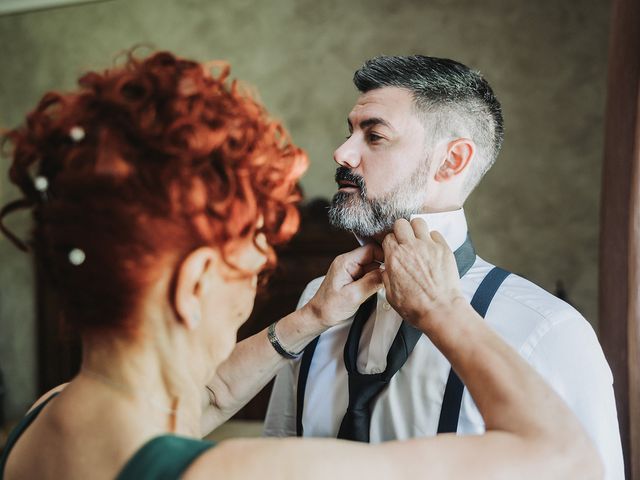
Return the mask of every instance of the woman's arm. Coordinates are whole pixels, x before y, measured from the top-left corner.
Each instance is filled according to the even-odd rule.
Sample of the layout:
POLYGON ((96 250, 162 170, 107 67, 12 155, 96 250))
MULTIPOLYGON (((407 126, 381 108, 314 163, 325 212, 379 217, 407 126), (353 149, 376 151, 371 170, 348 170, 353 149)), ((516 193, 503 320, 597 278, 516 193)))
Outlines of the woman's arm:
POLYGON ((603 476, 602 466, 597 453, 572 414, 561 400, 527 364, 464 305, 456 305, 433 316, 434 320, 457 320, 446 323, 451 329, 460 328, 459 334, 437 340, 437 346, 447 355, 460 348, 467 351, 451 356, 452 364, 469 389, 486 421, 487 433, 480 436, 456 436, 452 434, 372 445, 328 439, 259 439, 226 441, 215 448, 192 467, 187 478, 206 478, 214 473, 228 479, 270 478, 341 479, 365 478, 369 480, 430 478, 462 479, 466 480, 499 478, 524 480, 555 479, 597 479, 603 476))
MULTIPOLYGON (((204 394, 205 405, 201 423, 203 436, 212 431, 232 416, 260 391, 275 375, 288 360, 278 354, 268 340, 266 328, 260 332, 238 343, 230 356, 217 370, 216 374, 208 384, 204 394)), ((300 351, 314 338, 323 332, 326 328, 312 312, 309 308, 303 307, 280 320, 276 327, 276 333, 281 342, 289 351, 300 351)))
MULTIPOLYGON (((337 257, 332 263, 325 278, 313 298, 303 307, 280 320, 276 326, 276 334, 281 343, 290 351, 299 352, 312 340, 327 329, 349 319, 361 304, 383 286, 377 261, 382 260, 382 250, 376 245, 367 245, 337 257)), ((216 428, 240 409, 270 381, 287 360, 276 352, 267 337, 267 328, 238 343, 231 355, 218 369, 203 395, 204 406, 201 427, 203 436, 216 428)))
POLYGON ((420 219, 411 225, 402 220, 383 244, 385 255, 384 280, 388 299, 404 318, 423 330, 448 359, 471 393, 486 423, 487 433, 479 436, 440 435, 436 437, 369 445, 335 440, 306 439, 266 440, 237 440, 223 443, 205 455, 190 469, 188 478, 199 478, 214 473, 230 479, 255 478, 260 475, 275 478, 344 479, 361 478, 374 479, 430 477, 466 480, 496 478, 527 480, 532 479, 603 478, 602 464, 595 449, 570 410, 533 369, 486 325, 461 296, 453 255, 440 235, 430 233, 420 219))

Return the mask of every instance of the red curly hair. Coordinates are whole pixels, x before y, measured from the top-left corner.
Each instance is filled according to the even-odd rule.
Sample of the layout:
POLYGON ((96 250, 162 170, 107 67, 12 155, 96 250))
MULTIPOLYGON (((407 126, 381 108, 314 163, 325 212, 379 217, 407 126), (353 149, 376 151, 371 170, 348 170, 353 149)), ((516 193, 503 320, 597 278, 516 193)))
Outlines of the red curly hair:
MULTIPOLYGON (((13 146, 10 180, 21 189, 24 198, 3 208, 0 217, 19 207, 33 208, 35 225, 31 242, 60 296, 66 320, 82 331, 109 329, 136 329, 129 318, 144 290, 157 279, 157 264, 166 259, 176 266, 191 250, 205 245, 217 247, 224 256, 240 243, 263 233, 271 245, 287 241, 297 231, 299 220, 296 204, 301 197, 296 183, 308 164, 304 152, 291 143, 281 124, 270 119, 264 108, 249 95, 241 92, 236 81, 228 83, 229 67, 214 77, 203 64, 177 57, 168 52, 160 52, 139 60, 130 53, 123 65, 101 72, 90 72, 79 78, 79 89, 68 94, 48 92, 28 116, 25 125, 9 132, 5 139, 13 146), (79 266, 71 263, 69 253, 78 248, 87 257, 79 266)), ((20 247, 27 247, 0 223, 0 229, 20 247)), ((269 246, 270 266, 275 263, 275 254, 269 246)))

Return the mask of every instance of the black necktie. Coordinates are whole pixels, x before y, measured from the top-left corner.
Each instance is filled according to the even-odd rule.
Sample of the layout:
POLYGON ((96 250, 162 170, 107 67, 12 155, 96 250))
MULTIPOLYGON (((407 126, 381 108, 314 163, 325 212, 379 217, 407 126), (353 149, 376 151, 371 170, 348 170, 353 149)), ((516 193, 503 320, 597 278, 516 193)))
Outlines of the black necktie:
MULTIPOLYGON (((369 442, 369 436, 372 406, 373 401, 377 396, 389 383, 394 374, 402 367, 411 353, 422 333, 403 321, 387 355, 387 366, 384 372, 376 374, 363 374, 357 371, 357 361, 360 338, 364 325, 369 318, 376 305, 376 295, 373 295, 358 309, 349 332, 344 351, 344 360, 348 375, 349 404, 339 429, 338 438, 365 442, 369 442)), ((461 277, 469 270, 475 261, 475 251, 469 237, 464 244, 454 253, 459 273, 461 277)))

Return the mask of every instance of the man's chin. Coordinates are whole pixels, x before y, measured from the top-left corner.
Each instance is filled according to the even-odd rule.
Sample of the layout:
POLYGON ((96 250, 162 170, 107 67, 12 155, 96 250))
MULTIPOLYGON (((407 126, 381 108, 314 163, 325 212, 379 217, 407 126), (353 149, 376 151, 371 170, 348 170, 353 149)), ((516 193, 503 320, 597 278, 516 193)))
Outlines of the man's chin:
POLYGON ((336 229, 351 231, 357 222, 355 221, 361 213, 351 202, 342 198, 336 198, 340 193, 335 195, 329 209, 328 215, 329 223, 336 229))
POLYGON ((362 239, 380 239, 393 230, 393 226, 396 219, 403 218, 409 219, 412 213, 420 209, 409 208, 395 208, 391 206, 389 199, 372 200, 364 198, 361 191, 355 190, 340 190, 334 194, 329 211, 329 221, 332 226, 338 229, 349 231, 362 239))
POLYGON ((352 202, 348 200, 340 202, 332 202, 329 212, 329 223, 335 228, 351 232, 361 238, 377 237, 379 229, 376 226, 376 222, 372 221, 371 212, 366 211, 366 206, 361 203, 352 202))

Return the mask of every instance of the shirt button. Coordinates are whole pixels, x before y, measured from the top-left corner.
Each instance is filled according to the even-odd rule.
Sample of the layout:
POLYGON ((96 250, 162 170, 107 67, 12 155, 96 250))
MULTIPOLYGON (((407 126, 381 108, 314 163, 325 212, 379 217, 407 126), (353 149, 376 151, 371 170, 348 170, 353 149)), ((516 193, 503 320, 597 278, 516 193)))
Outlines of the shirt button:
POLYGON ((383 305, 383 310, 388 311, 392 308, 391 307, 389 303, 385 302, 383 305))

